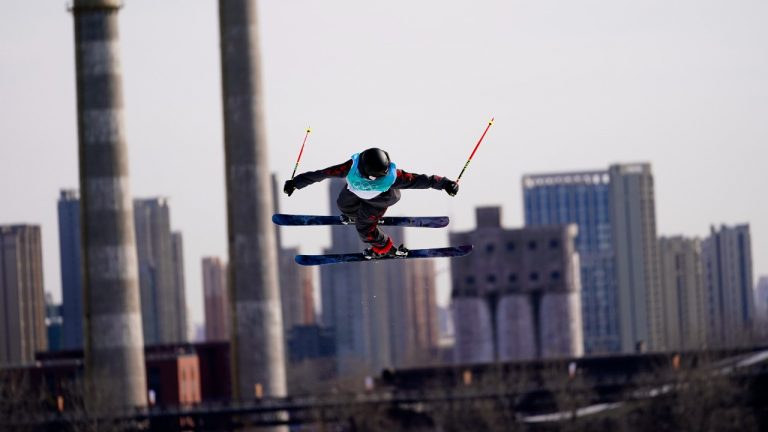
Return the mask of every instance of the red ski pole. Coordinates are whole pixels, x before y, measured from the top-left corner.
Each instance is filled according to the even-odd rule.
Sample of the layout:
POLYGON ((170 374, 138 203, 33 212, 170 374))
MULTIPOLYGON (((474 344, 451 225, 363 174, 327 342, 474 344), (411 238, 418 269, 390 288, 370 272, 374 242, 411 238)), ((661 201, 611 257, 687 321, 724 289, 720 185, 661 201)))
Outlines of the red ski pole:
POLYGON ((293 180, 303 153, 304 147, 307 140, 308 136, 311 132, 311 128, 308 127, 306 130, 306 133, 304 138, 302 144, 293 172, 291 178, 291 180, 293 180))
POLYGON ((494 117, 488 123, 488 124, 469 157, 457 179, 455 183, 459 183, 460 179, 467 168, 480 145, 489 129, 494 122, 494 117))

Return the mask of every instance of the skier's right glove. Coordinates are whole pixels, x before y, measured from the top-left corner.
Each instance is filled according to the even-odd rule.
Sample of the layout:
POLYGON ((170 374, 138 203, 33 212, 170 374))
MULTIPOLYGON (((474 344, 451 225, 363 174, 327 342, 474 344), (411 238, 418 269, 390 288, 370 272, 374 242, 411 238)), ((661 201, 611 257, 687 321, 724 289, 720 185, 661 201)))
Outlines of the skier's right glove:
POLYGON ((444 187, 444 189, 450 196, 454 196, 458 193, 459 189, 459 185, 456 181, 446 180, 444 187))
POLYGON ((295 181, 291 179, 286 181, 283 189, 284 193, 288 195, 289 196, 293 195, 292 194, 296 189, 295 181))

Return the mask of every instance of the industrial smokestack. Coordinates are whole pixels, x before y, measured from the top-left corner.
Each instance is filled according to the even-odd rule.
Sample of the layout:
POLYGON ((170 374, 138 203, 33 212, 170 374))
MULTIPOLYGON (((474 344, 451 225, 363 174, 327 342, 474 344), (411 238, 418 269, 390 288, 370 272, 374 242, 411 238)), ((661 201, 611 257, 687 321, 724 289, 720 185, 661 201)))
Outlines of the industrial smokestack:
POLYGON ((223 95, 230 273, 230 297, 232 316, 231 339, 234 398, 247 399, 264 396, 284 396, 286 392, 282 315, 278 285, 275 231, 271 222, 273 207, 263 116, 260 64, 255 0, 219 0, 223 95))
POLYGON ((79 159, 84 269, 85 329, 85 362, 90 409, 113 412, 146 405, 146 381, 135 241, 123 115, 122 81, 118 50, 119 46, 117 14, 122 2, 118 0, 75 0, 72 9, 75 25, 76 71, 78 117, 79 159))

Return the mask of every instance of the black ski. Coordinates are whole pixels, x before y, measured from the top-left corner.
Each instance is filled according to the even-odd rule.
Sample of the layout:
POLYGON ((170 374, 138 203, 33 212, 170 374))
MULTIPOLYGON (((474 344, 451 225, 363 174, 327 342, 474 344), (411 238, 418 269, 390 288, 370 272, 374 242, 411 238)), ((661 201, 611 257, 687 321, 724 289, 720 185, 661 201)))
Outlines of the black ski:
POLYGON ((380 258, 372 259, 368 259, 361 253, 317 255, 297 255, 295 258, 296 263, 307 266, 333 264, 353 262, 376 262, 386 260, 393 260, 417 258, 461 257, 471 253, 473 245, 462 245, 464 246, 410 250, 406 256, 387 256, 380 258))
MULTIPOLYGON (((330 225, 347 225, 343 223, 340 216, 297 215, 279 214, 274 214, 271 219, 276 225, 291 226, 330 225)), ((447 226, 450 219, 446 216, 421 216, 419 217, 384 217, 379 221, 379 225, 388 226, 418 227, 431 228, 439 228, 447 226)), ((349 225, 354 226, 354 222, 349 225)))

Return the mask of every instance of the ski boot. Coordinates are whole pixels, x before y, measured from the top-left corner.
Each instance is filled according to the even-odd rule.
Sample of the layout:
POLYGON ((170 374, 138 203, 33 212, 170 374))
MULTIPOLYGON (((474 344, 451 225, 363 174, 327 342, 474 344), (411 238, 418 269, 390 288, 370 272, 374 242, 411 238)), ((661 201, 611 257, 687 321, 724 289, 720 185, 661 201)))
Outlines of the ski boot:
POLYGON ((387 243, 381 247, 373 246, 364 250, 363 255, 365 259, 378 259, 386 257, 403 258, 407 256, 409 251, 402 244, 398 247, 394 247, 392 240, 388 237, 387 243))
POLYGON ((343 225, 355 225, 356 223, 356 217, 352 215, 343 214, 340 216, 340 220, 343 225))

